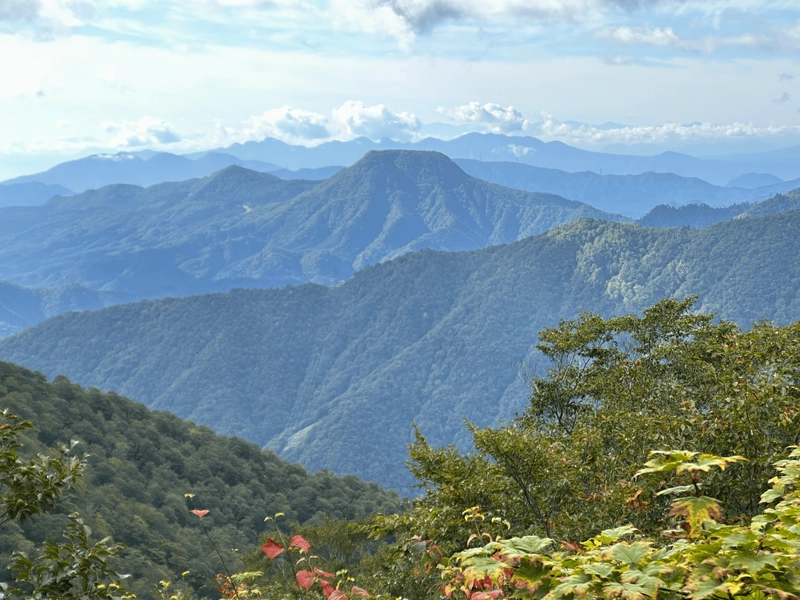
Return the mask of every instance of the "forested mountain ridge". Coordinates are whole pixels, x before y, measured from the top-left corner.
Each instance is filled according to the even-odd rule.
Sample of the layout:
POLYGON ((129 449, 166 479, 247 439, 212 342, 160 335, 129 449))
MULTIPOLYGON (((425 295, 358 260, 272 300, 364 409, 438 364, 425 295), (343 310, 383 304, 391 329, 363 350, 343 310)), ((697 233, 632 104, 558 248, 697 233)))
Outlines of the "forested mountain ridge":
POLYGON ((4 524, 0 539, 0 576, 5 581, 11 549, 30 551, 34 545, 64 528, 69 512, 78 511, 98 538, 109 536, 130 546, 122 555, 120 572, 132 574, 128 584, 141 599, 152 598, 159 580, 178 581, 184 571, 190 571, 186 581, 209 588, 207 579, 223 570, 196 517, 188 512, 192 506, 184 496, 191 492, 198 507, 212 511, 204 520, 230 566, 241 565, 232 548, 248 553, 257 547, 257 535, 265 530, 264 517, 283 511, 292 521, 320 523, 327 517, 347 519, 400 510, 398 495, 352 477, 340 478, 325 472, 310 474, 298 465, 286 463, 272 453, 237 438, 224 438, 168 413, 151 412, 142 405, 110 393, 82 389, 61 377, 50 383, 39 374, 9 363, 0 362, 0 407, 34 422, 35 430, 24 435, 23 455, 28 456, 74 439, 80 441, 74 452, 89 454, 85 475, 57 512, 42 515, 21 527, 13 522, 4 524))
POLYGON ((239 286, 268 287, 310 281, 338 283, 363 266, 425 247, 450 250, 472 249, 512 241, 582 217, 621 218, 560 197, 510 190, 469 177, 445 156, 434 153, 400 151, 370 154, 356 164, 323 181, 285 180, 232 165, 206 178, 146 187, 115 185, 65 198, 53 198, 44 206, 0 209, 0 277, 20 285, 46 287, 76 284, 92 289, 131 295, 138 299, 221 291, 239 286))
POLYGON ((483 425, 511 417, 525 402, 527 388, 513 365, 522 365, 522 372, 538 367, 534 347, 539 329, 586 309, 608 314, 636 311, 662 297, 700 294, 699 310, 712 311, 745 325, 764 317, 787 323, 800 317, 800 264, 785 257, 800 255, 800 211, 728 221, 698 231, 686 228, 658 230, 605 221, 583 220, 511 244, 458 253, 422 251, 364 269, 335 289, 312 285, 266 290, 235 290, 229 293, 129 304, 86 313, 62 315, 0 342, 0 356, 54 375, 61 372, 83 384, 118 390, 150 405, 213 426, 218 432, 239 435, 313 468, 328 468, 405 489, 411 480, 403 465, 414 421, 434 444, 470 442, 461 417, 483 425))

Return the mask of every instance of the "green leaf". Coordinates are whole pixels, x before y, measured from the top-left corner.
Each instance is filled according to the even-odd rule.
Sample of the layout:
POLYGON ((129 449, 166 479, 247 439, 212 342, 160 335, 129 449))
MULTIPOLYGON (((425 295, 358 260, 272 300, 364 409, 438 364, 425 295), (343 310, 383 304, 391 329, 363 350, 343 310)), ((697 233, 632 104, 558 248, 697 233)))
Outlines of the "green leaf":
POLYGON ((622 543, 617 544, 610 549, 610 554, 613 559, 630 565, 635 565, 650 553, 648 546, 641 542, 637 542, 630 545, 622 543))

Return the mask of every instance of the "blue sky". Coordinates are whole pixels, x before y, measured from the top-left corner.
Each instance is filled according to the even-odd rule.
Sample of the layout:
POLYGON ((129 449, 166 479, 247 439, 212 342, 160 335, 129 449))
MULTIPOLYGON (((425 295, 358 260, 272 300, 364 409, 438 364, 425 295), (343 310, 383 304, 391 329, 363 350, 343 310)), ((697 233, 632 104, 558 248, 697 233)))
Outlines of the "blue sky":
POLYGON ((154 149, 186 152, 271 136, 293 143, 311 144, 360 136, 414 140, 426 135, 453 136, 466 131, 490 131, 562 141, 590 149, 653 153, 672 148, 702 155, 800 145, 800 1, 492 0, 0 0, 0 179, 44 168, 67 158, 99 151, 154 149))

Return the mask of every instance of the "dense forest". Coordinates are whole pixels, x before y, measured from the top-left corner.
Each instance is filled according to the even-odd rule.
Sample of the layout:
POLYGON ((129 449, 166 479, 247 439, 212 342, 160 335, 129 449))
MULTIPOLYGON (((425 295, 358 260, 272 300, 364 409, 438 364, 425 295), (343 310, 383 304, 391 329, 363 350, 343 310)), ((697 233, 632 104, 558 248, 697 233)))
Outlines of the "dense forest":
POLYGON ((362 270, 352 279, 336 288, 308 285, 271 290, 237 290, 229 293, 131 304, 88 313, 62 315, 0 342, 0 356, 54 376, 62 374, 81 384, 116 390, 160 410, 166 410, 267 447, 312 469, 326 468, 405 490, 412 481, 404 467, 407 444, 413 441, 412 421, 435 444, 457 443, 464 450, 471 440, 461 425, 462 416, 482 426, 513 417, 523 406, 526 373, 541 368, 542 358, 535 347, 538 330, 562 317, 575 317, 585 306, 605 315, 640 310, 664 296, 699 294, 699 307, 745 326, 765 317, 784 324, 800 318, 800 263, 785 258, 800 255, 800 211, 768 216, 736 219, 699 230, 684 228, 657 230, 633 225, 584 220, 511 244, 465 253, 420 252, 362 270))
POLYGON ((189 513, 192 501, 211 511, 205 520, 217 545, 232 568, 241 568, 241 558, 230 549, 252 550, 267 527, 264 517, 283 511, 287 522, 322 524, 328 519, 349 519, 399 511, 403 505, 397 494, 349 476, 341 478, 323 470, 313 474, 239 438, 227 438, 168 413, 149 411, 146 407, 111 393, 83 389, 60 376, 50 383, 42 375, 8 363, 0 363, 0 407, 34 423, 35 429, 23 433, 21 454, 27 458, 73 440, 79 441, 72 454, 89 456, 85 475, 55 511, 23 523, 6 523, 0 530, 0 580, 7 580, 9 557, 13 548, 29 552, 48 537, 57 539, 69 520, 67 515, 77 511, 98 538, 109 536, 129 547, 114 564, 121 573, 131 574, 130 588, 141 598, 152 598, 159 581, 180 579, 181 572, 190 571, 183 579, 197 588, 210 590, 209 579, 224 569, 195 517, 189 513), (190 502, 184 495, 194 494, 190 502))
MULTIPOLYGON (((19 413, 28 412, 41 424, 35 436, 23 431, 25 457, 76 433, 90 451, 82 486, 56 513, 34 514, 20 527, 17 519, 2 525, 3 550, 26 550, 69 524, 65 511, 79 511, 93 528, 86 549, 110 548, 109 566, 133 575, 120 583, 144 596, 185 600, 197 597, 353 599, 365 597, 498 599, 732 597, 791 600, 800 588, 800 511, 800 427, 800 321, 783 327, 763 320, 748 330, 695 310, 696 298, 662 300, 640 313, 606 318, 588 311, 540 331, 538 347, 549 363, 546 370, 531 379, 527 408, 510 422, 488 427, 465 424, 474 444, 470 452, 434 447, 417 431, 408 463, 423 493, 401 512, 397 497, 352 478, 339 479, 323 472, 312 476, 240 440, 226 438, 112 395, 76 387, 63 378, 48 384, 41 375, 3 362, 0 401, 19 413), (108 546, 126 540, 130 548, 108 546)), ((44 590, 37 598, 130 598, 94 578, 101 563, 76 562, 72 572, 56 568, 46 553, 30 561, 16 553, 12 571, 21 589, 44 590), (27 577, 38 564, 43 574, 54 573, 63 592, 53 594, 51 580, 27 577), (77 592, 87 587, 98 591, 87 596, 77 592)), ((4 505, 25 493, 12 483, 33 477, 4 461, 0 474, 4 505)), ((2 456, 16 459, 5 444, 16 430, 2 417, 2 456)), ((62 564, 72 564, 76 538, 60 547, 62 564)), ((113 569, 101 574, 115 582, 113 569)))

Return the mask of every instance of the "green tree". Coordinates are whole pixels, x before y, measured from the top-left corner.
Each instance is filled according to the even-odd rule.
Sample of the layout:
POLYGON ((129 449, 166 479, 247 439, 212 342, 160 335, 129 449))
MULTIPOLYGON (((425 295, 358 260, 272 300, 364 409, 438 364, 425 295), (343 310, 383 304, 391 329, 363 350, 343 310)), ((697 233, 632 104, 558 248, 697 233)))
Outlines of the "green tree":
POLYGON ((514 421, 497 427, 479 428, 469 424, 475 451, 465 455, 454 448, 431 448, 420 432, 410 449, 411 467, 424 493, 404 515, 379 518, 372 523, 374 536, 393 534, 401 541, 417 535, 437 545, 446 556, 463 548, 470 536, 538 535, 569 544, 630 523, 644 534, 658 537, 671 503, 657 492, 667 486, 665 478, 633 479, 638 467, 647 459, 650 448, 666 452, 680 447, 722 456, 741 455, 748 461, 730 466, 731 477, 712 473, 705 482, 709 495, 719 499, 729 521, 743 522, 759 513, 759 498, 766 490, 772 463, 786 457, 786 448, 800 442, 800 323, 782 327, 761 321, 745 332, 729 321, 715 321, 713 315, 693 313, 694 297, 684 300, 664 299, 639 315, 605 318, 589 312, 541 332, 538 348, 550 362, 547 372, 531 379, 530 405, 514 421))
MULTIPOLYGON (((120 578, 107 562, 109 558, 116 555, 124 546, 112 543, 108 537, 94 544, 90 540, 91 531, 77 515, 73 514, 64 534, 65 542, 58 543, 48 538, 33 558, 27 552, 15 551, 12 558, 11 569, 16 575, 14 584, 0 583, 0 598, 21 598, 43 600, 70 599, 104 599, 113 600, 132 597, 120 584, 120 578)), ((0 525, 14 521, 23 522, 55 507, 58 500, 82 475, 86 461, 73 455, 74 442, 69 446, 62 446, 58 455, 49 456, 41 455, 27 460, 20 457, 18 451, 22 445, 19 440, 24 431, 33 429, 33 424, 4 410, 0 416, 0 525)))

